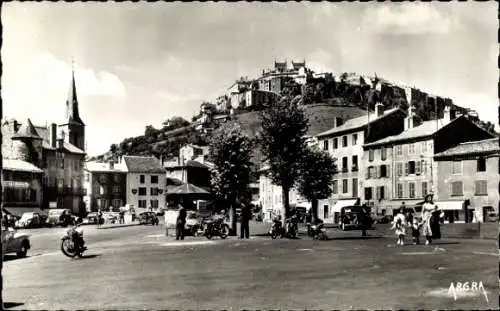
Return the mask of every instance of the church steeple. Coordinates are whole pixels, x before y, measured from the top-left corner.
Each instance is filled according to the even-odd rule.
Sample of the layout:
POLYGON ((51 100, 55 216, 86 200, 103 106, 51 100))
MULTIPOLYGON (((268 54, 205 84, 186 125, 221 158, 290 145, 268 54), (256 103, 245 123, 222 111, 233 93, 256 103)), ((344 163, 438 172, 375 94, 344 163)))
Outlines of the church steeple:
POLYGON ((75 124, 84 125, 84 124, 79 115, 78 102, 76 89, 76 85, 74 73, 74 69, 72 67, 72 80, 70 86, 66 103, 66 116, 68 124, 75 124))

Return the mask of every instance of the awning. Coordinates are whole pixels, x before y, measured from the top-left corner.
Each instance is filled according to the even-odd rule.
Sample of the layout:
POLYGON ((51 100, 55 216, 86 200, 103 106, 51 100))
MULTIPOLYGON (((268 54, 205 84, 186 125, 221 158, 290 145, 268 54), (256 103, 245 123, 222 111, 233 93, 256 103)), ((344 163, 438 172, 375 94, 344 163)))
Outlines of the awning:
POLYGON ((31 212, 42 213, 41 209, 37 207, 3 207, 3 212, 7 213, 8 214, 16 216, 21 217, 23 213, 27 212, 31 212))
POLYGON ((350 199, 346 200, 338 200, 336 204, 332 207, 331 213, 340 213, 342 208, 347 206, 351 206, 355 204, 357 200, 358 199, 350 199))
MULTIPOLYGON (((434 203, 440 210, 447 211, 453 210, 454 211, 459 210, 463 210, 463 205, 464 201, 463 200, 461 201, 435 201, 434 203)), ((470 206, 467 208, 474 211, 474 208, 470 206)))
POLYGON ((26 189, 31 188, 31 186, 29 182, 13 181, 2 181, 2 186, 6 188, 15 188, 26 189))

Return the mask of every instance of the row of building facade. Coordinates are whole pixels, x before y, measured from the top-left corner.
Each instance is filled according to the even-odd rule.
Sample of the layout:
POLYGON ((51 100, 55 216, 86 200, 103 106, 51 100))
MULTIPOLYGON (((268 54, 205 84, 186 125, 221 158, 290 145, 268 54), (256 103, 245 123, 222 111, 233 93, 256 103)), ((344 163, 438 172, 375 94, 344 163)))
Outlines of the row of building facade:
MULTIPOLYGON (((500 183, 499 178, 499 158, 500 150, 497 136, 480 128, 472 121, 447 107, 442 118, 437 120, 418 122, 413 110, 406 112, 397 108, 385 110, 382 104, 377 104, 375 111, 367 112, 365 116, 339 122, 332 129, 318 134, 311 138, 317 146, 336 159, 337 170, 332 185, 332 194, 330 198, 319 201, 318 216, 327 222, 336 222, 341 208, 355 203, 358 198, 372 207, 372 212, 378 214, 389 214, 403 203, 410 205, 420 204, 426 194, 432 193, 439 207, 448 211, 446 216, 449 221, 464 221, 464 203, 469 205, 469 218, 475 221, 483 221, 487 210, 494 210, 498 213, 500 183)), ((267 220, 283 210, 281 189, 275 185, 263 174, 260 179, 261 203, 267 220)), ((290 195, 292 204, 310 206, 293 191, 290 195)))

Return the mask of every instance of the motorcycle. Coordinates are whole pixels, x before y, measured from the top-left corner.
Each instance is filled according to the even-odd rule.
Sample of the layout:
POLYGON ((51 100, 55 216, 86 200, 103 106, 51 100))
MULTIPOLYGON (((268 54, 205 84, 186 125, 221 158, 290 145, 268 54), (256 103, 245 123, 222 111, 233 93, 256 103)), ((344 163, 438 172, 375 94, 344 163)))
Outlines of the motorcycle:
POLYGON ((222 238, 220 239, 226 239, 229 234, 230 229, 228 225, 224 222, 224 218, 223 217, 219 217, 219 218, 208 220, 204 222, 205 224, 205 228, 204 235, 208 238, 206 239, 210 239, 214 236, 218 236, 222 238))
POLYGON ((83 252, 88 249, 84 246, 83 233, 83 229, 78 231, 78 226, 74 226, 66 231, 66 235, 63 236, 61 240, 61 250, 64 255, 68 257, 73 258, 77 256, 81 258, 83 256, 83 252))
POLYGON ((323 223, 322 223, 315 225, 311 225, 310 232, 314 240, 327 240, 328 238, 326 234, 326 230, 323 223))
POLYGON ((274 219, 273 222, 273 224, 269 232, 269 235, 270 233, 272 239, 276 239, 277 237, 281 238, 286 235, 286 231, 281 222, 279 219, 274 219))

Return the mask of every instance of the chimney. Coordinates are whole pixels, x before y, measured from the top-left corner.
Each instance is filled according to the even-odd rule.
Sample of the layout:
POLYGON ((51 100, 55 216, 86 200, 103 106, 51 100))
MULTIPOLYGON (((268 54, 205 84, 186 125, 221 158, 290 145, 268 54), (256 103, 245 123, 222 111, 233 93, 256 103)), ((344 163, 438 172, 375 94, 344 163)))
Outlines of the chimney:
POLYGON ((334 127, 338 127, 342 125, 343 124, 343 120, 340 118, 339 117, 335 117, 334 123, 334 127))
POLYGON ((111 160, 109 162, 109 168, 110 170, 114 170, 114 162, 115 161, 111 160))
POLYGON ((375 108, 376 116, 379 117, 383 116, 384 114, 384 106, 381 102, 377 103, 375 108))
POLYGON ((452 120, 451 115, 451 110, 450 106, 446 106, 444 109, 443 114, 443 118, 445 122, 451 121, 452 120))
POLYGON ((49 132, 50 134, 50 145, 52 148, 56 148, 57 136, 57 125, 54 123, 53 122, 50 126, 49 132))

